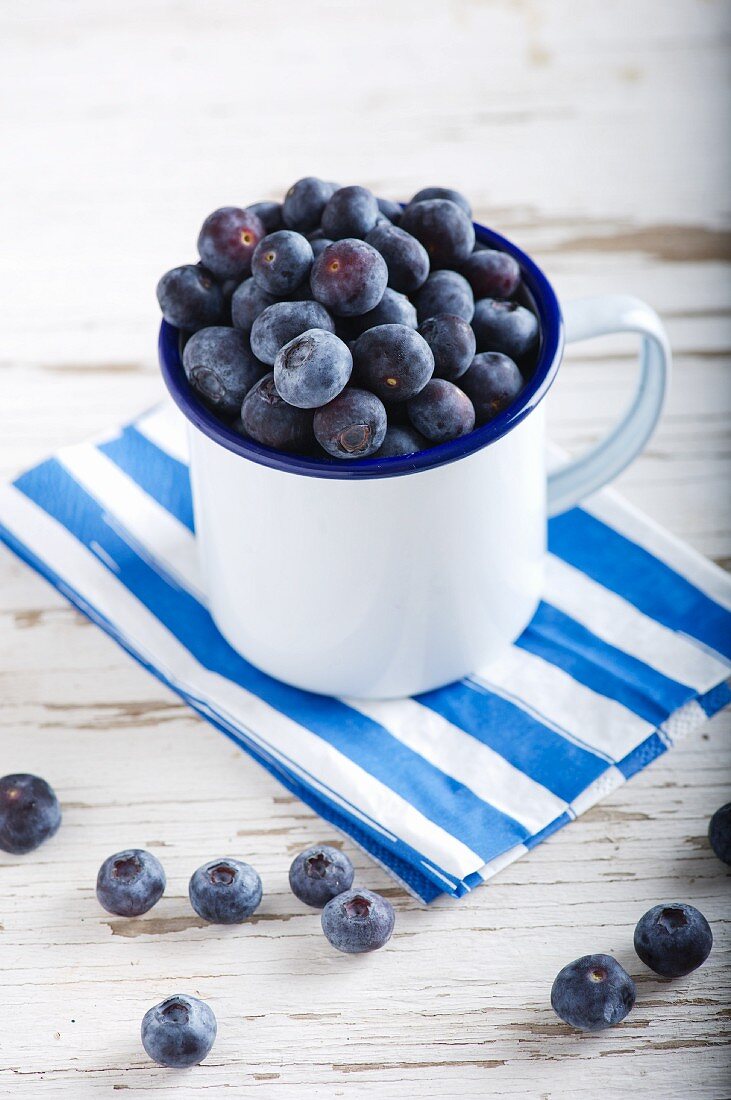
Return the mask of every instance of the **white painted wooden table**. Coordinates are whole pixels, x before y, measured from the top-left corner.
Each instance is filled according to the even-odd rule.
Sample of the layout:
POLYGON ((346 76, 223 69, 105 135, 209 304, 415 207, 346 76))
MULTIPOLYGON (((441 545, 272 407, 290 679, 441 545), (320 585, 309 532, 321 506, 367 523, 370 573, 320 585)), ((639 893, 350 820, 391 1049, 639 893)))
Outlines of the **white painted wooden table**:
MULTIPOLYGON (((362 960, 336 956, 320 936, 318 919, 287 892, 287 869, 295 851, 334 832, 140 668, 4 549, 0 556, 0 771, 30 770, 47 776, 63 798, 65 827, 33 857, 0 857, 0 1094, 14 1097, 215 1096, 402 1098, 415 1093, 453 1100, 491 1096, 568 1100, 630 1093, 637 1097, 729 1097, 728 871, 711 855, 705 837, 708 814, 729 796, 729 718, 722 716, 591 812, 465 900, 420 908, 352 847, 360 881, 387 892, 398 909, 397 930, 388 949, 362 960), (595 950, 614 952, 638 979, 638 1005, 624 1025, 595 1037, 573 1034, 551 1014, 550 981, 565 961, 595 950), (651 903, 679 898, 698 904, 713 923, 716 945, 706 967, 671 985, 654 979, 632 954, 633 923, 651 903), (208 999, 220 1019, 218 1042, 205 1065, 178 1076, 151 1066, 139 1044, 138 1024, 148 1005, 179 989, 208 999), (262 872, 267 896, 256 919, 240 929, 203 927, 186 903, 186 879, 199 862, 223 852, 250 858, 262 872), (93 890, 97 865, 110 852, 134 843, 154 850, 168 868, 169 892, 150 915, 134 922, 111 918, 98 909, 93 890)), ((151 404, 162 392, 156 369, 154 284, 162 269, 191 257, 197 223, 213 206, 279 195, 293 179, 311 172, 406 197, 423 183, 451 183, 473 196, 479 216, 535 252, 564 295, 627 290, 647 298, 666 318, 677 358, 674 384, 663 424, 646 455, 620 480, 624 492, 659 521, 726 566, 731 556, 729 480, 729 235, 723 232, 728 193, 727 3, 722 0, 454 0, 441 4, 377 0, 327 3, 145 0, 110 6, 89 0, 0 3, 0 90, 3 162, 0 196, 1 405, 0 472, 7 477, 61 444, 78 440, 151 404)), ((569 448, 581 448, 601 433, 623 403, 633 372, 632 347, 619 341, 573 351, 551 399, 552 437, 569 448)))

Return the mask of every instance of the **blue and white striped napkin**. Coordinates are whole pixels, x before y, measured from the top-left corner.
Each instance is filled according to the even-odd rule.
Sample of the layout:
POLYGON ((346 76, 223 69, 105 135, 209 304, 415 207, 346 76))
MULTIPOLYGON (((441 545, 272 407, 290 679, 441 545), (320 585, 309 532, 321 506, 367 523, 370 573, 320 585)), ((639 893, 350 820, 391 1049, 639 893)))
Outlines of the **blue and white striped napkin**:
POLYGON ((184 422, 176 410, 165 405, 101 440, 67 448, 0 489, 0 534, 11 547, 151 671, 329 821, 358 843, 420 898, 428 902, 444 892, 460 897, 583 812, 731 700, 727 678, 731 661, 731 579, 608 491, 551 522, 545 598, 529 627, 500 663, 448 687, 401 701, 365 702, 320 697, 286 686, 247 664, 219 635, 208 613, 196 555, 184 422))

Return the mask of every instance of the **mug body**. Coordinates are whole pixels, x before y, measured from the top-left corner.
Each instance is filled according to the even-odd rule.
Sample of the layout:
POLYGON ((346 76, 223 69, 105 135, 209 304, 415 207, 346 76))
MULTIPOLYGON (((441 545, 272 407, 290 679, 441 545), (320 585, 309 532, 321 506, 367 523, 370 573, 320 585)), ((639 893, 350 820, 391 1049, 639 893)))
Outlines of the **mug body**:
POLYGON ((347 480, 303 476, 248 461, 222 447, 192 426, 189 431, 196 530, 210 610, 222 634, 237 651, 266 673, 304 689, 341 696, 381 698, 416 694, 446 684, 488 664, 524 630, 540 598, 546 529, 543 407, 492 445, 451 463, 396 477, 347 480))
POLYGON ((532 370, 518 399, 487 424, 462 437, 409 456, 343 461, 277 452, 242 437, 203 406, 192 391, 182 367, 177 330, 162 322, 159 351, 162 373, 170 393, 189 422, 191 475, 196 529, 210 611, 223 635, 251 664, 288 683, 314 692, 365 698, 398 697, 434 689, 486 666, 515 640, 529 622, 539 600, 546 533, 546 489, 543 400, 559 368, 563 347, 563 324, 555 292, 539 267, 509 240, 476 224, 477 241, 512 254, 521 266, 523 303, 533 309, 539 320, 540 342, 532 370))

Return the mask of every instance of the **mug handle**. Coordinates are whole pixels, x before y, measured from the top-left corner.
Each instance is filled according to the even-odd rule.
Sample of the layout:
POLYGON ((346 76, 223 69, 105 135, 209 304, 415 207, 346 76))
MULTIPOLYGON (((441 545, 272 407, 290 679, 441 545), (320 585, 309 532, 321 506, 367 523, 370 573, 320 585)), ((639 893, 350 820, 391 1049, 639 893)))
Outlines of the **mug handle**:
POLYGON ((614 479, 644 448, 656 426, 662 410, 671 367, 671 354, 666 332, 656 312, 642 300, 628 295, 607 295, 578 299, 567 303, 563 310, 566 342, 576 342, 600 336, 625 332, 638 333, 641 337, 639 383, 632 402, 622 418, 606 437, 584 454, 570 461, 548 476, 548 516, 555 516, 567 510, 614 479))

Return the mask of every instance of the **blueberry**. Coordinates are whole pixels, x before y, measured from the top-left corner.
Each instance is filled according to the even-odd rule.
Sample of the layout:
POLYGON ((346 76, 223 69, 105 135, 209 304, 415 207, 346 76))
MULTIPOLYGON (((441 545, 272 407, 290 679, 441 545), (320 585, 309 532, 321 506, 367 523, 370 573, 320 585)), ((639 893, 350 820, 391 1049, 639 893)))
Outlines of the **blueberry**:
POLYGON ((222 924, 241 923, 250 917, 258 907, 262 898, 262 885, 260 877, 253 867, 242 861, 227 858, 208 862, 195 871, 189 882, 189 897, 192 907, 199 916, 208 922, 222 924))
POLYGON ((274 201, 263 201, 247 205, 246 209, 258 216, 264 227, 267 235, 283 228, 284 224, 282 218, 282 204, 274 201))
POLYGON ((315 228, 320 222, 325 205, 335 190, 337 186, 314 177, 307 177, 297 181, 288 191, 283 202, 282 215, 285 226, 300 232, 306 232, 315 228))
POLYGON ((291 230, 280 230, 266 236, 259 242, 252 258, 252 276, 259 285, 270 294, 280 297, 285 296, 295 291, 309 275, 313 260, 312 246, 303 235, 291 230))
POLYGON ((532 312, 514 302, 487 298, 476 301, 472 324, 476 337, 478 351, 499 351, 518 361, 533 348, 538 338, 538 321, 532 312))
POLYGON ((504 299, 511 298, 519 287, 521 276, 520 268, 516 260, 509 253, 488 249, 483 249, 472 253, 460 269, 471 285, 475 299, 489 298, 504 299))
POLYGON ((245 332, 250 332, 256 318, 269 306, 276 302, 277 298, 262 288, 251 276, 239 284, 232 297, 231 304, 231 312, 233 325, 245 332))
POLYGON ((716 811, 710 820, 708 832, 709 840, 712 848, 717 857, 724 863, 731 865, 731 803, 727 803, 716 811))
POLYGON ((321 918, 323 932, 333 947, 343 952, 353 954, 371 951, 383 947, 390 938, 394 928, 395 914, 393 907, 387 899, 372 891, 351 889, 335 897, 324 907, 321 918))
POLYGON ((198 238, 198 250, 202 263, 219 279, 242 278, 250 273, 251 261, 256 246, 266 233, 263 223, 254 212, 236 207, 222 207, 208 216, 204 222, 198 238))
POLYGON ((279 350, 288 342, 309 329, 316 328, 334 332, 334 323, 327 311, 320 303, 312 301, 293 301, 291 302, 278 302, 268 307, 256 318, 251 331, 251 344, 253 352, 263 363, 273 365, 279 350))
POLYGON ((222 290, 211 273, 199 265, 191 264, 174 268, 163 275, 157 285, 157 297, 163 316, 168 323, 178 328, 191 331, 221 323, 225 315, 225 303, 222 290))
POLYGON ((144 1048, 149 1057, 160 1065, 172 1068, 184 1068, 198 1064, 210 1053, 216 1037, 217 1025, 214 1013, 206 1003, 195 997, 179 994, 168 998, 147 1011, 141 1023, 141 1039, 144 1048))
POLYGON ((389 423, 384 440, 376 456, 381 458, 413 454, 428 448, 430 444, 424 437, 411 426, 393 425, 389 423))
POLYGON ((434 368, 434 357, 426 341, 412 328, 397 324, 386 324, 369 329, 358 338, 352 350, 357 380, 383 400, 404 401, 415 396, 424 388, 432 376, 434 368))
POLYGON ((373 327, 386 324, 397 324, 404 325, 413 329, 417 329, 417 316, 415 307, 406 296, 387 287, 379 304, 373 309, 359 317, 353 319, 353 331, 355 336, 373 327))
POLYGON ((338 316, 358 316, 372 310, 382 299, 388 280, 388 270, 384 259, 372 246, 359 239, 347 239, 334 242, 324 250, 316 259, 311 272, 311 288, 316 299, 338 316))
POLYGON ((470 220, 472 219, 472 211, 470 203, 465 196, 458 191, 449 188, 439 187, 426 187, 417 192, 410 201, 410 205, 423 201, 434 199, 444 199, 449 200, 457 204, 465 213, 470 220))
POLYGON ((45 780, 37 776, 23 773, 8 774, 0 779, 0 849, 13 854, 24 854, 33 850, 56 833, 61 822, 61 810, 55 792, 45 780))
POLYGON ((460 386, 474 404, 477 426, 485 424, 513 402, 523 388, 523 378, 517 366, 512 359, 498 352, 482 352, 475 356, 468 370, 460 380, 460 386))
POLYGON ((349 381, 353 366, 353 358, 348 346, 334 334, 323 330, 311 329, 296 337, 281 348, 274 362, 274 379, 277 390, 288 403, 302 409, 318 408, 335 398, 344 388, 349 381))
POLYGON ((423 286, 416 292, 414 299, 420 324, 437 314, 449 314, 458 316, 469 322, 473 319, 474 301, 470 285, 463 276, 453 271, 436 271, 429 276, 423 286))
POLYGON ((621 1022, 633 1008, 636 996, 635 984, 632 979, 612 956, 601 954, 594 954, 581 957, 563 968, 554 980, 551 992, 551 1003, 554 1010, 563 1021, 578 1029, 591 1032, 599 1031, 621 1022))
POLYGON ((194 334, 186 344, 183 354, 183 364, 188 380, 207 406, 226 417, 234 417, 239 414, 244 397, 249 390, 263 374, 265 369, 252 354, 247 336, 236 328, 209 327, 194 334))
POLYGON ((351 459, 368 457, 376 452, 384 440, 387 424, 386 411, 381 401, 373 393, 354 387, 348 387, 330 403, 315 411, 313 425, 316 439, 327 453, 336 458, 351 459))
POLYGON ((350 238, 364 238, 373 228, 379 215, 377 200, 370 190, 364 187, 355 185, 342 188, 334 192, 327 202, 322 214, 321 224, 324 234, 334 240, 350 238))
POLYGON ((475 410, 470 400, 463 391, 451 382, 440 378, 433 378, 422 390, 408 402, 408 415, 414 427, 423 435, 434 443, 441 443, 461 436, 473 430, 475 423, 475 410))
POLYGON ((377 201, 378 208, 382 216, 393 224, 398 224, 402 211, 399 203, 378 196, 377 201))
POLYGON ((417 290, 427 279, 430 269, 429 256, 421 243, 413 236, 388 222, 375 226, 367 236, 366 241, 379 251, 386 261, 388 272, 388 286, 397 291, 409 294, 417 290))
POLYGON ((311 239, 311 245, 313 253, 313 257, 317 258, 329 245, 333 243, 330 239, 323 236, 315 239, 311 239))
POLYGON ((475 355, 476 342, 473 330, 466 320, 454 314, 436 314, 425 321, 419 328, 420 333, 429 345, 433 353, 435 365, 434 372, 435 376, 454 381, 461 377, 469 367, 475 355))
POLYGON ((639 957, 649 968, 662 977, 673 978, 686 976, 703 964, 710 953, 713 941, 711 928, 702 913, 691 905, 683 903, 674 903, 667 905, 658 905, 650 909, 640 919, 634 931, 634 947, 639 957))
POLYGON ((223 299, 226 306, 230 309, 230 305, 233 295, 240 284, 239 280, 235 279, 226 279, 220 283, 223 299))
POLYGON ((101 906, 109 912, 120 916, 133 917, 143 914, 152 908, 163 895, 166 884, 166 877, 163 867, 154 855, 142 849, 128 849, 108 857, 102 864, 97 875, 96 894, 101 906))
POLYGON ((472 222, 463 209, 452 200, 436 198, 410 204, 403 213, 399 224, 400 228, 414 236, 423 244, 430 258, 432 268, 448 268, 461 266, 472 252, 475 242, 475 234, 472 222))
POLYGON ((333 898, 351 887, 354 876, 354 870, 351 862, 347 855, 332 847, 324 845, 312 847, 300 853, 291 864, 289 875, 290 888, 297 898, 306 904, 316 908, 322 908, 333 898))
POLYGON ((308 449, 313 442, 312 413, 289 405, 278 393, 275 386, 273 373, 268 373, 247 394, 242 406, 241 419, 243 430, 246 435, 262 445, 282 450, 300 452, 308 449))

